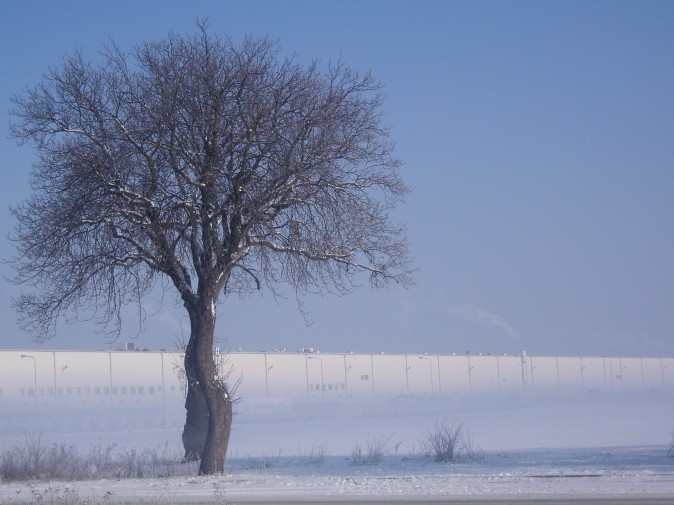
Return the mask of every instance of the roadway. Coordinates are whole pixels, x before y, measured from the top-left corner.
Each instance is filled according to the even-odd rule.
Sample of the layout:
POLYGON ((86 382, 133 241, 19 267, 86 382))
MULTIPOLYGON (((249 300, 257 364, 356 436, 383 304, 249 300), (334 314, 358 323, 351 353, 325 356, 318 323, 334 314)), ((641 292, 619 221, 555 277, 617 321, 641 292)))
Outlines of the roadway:
POLYGON ((129 501, 128 497, 121 501, 110 499, 99 502, 102 504, 137 505, 141 503, 147 505, 169 503, 173 505, 268 505, 272 504, 287 505, 413 505, 564 505, 674 505, 674 494, 633 493, 628 495, 601 494, 525 495, 514 494, 504 495, 432 496, 402 496, 398 497, 382 496, 330 496, 326 497, 306 496, 291 497, 287 496, 241 497, 173 497, 150 499, 144 498, 137 501, 129 501))

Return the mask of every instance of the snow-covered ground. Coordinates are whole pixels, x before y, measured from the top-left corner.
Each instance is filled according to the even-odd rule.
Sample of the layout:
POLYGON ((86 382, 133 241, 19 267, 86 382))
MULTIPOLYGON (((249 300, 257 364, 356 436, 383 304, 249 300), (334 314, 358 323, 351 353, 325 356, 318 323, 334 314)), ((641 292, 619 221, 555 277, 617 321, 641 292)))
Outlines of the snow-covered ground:
MULTIPOLYGON (((0 483, 0 503, 54 502, 75 503, 132 499, 168 503, 183 500, 213 500, 228 503, 252 499, 272 502, 282 497, 410 496, 548 494, 629 494, 670 495, 674 504, 674 458, 667 456, 674 427, 674 399, 671 395, 648 394, 633 396, 605 396, 518 398, 483 401, 458 401, 449 405, 435 404, 417 405, 407 411, 399 405, 371 406, 359 415, 339 415, 340 409, 319 410, 298 418, 263 421, 241 415, 235 422, 225 475, 217 477, 186 476, 158 479, 64 482, 0 483), (471 432, 474 444, 483 452, 483 458, 451 464, 436 463, 422 454, 420 440, 437 422, 460 423, 471 432), (377 464, 353 464, 352 455, 358 446, 365 453, 368 446, 384 445, 386 454, 377 464)), ((66 444, 115 443, 120 449, 158 446, 162 443, 179 450, 180 429, 130 432, 51 435, 50 441, 66 444)), ((0 449, 18 441, 2 439, 0 449)))
POLYGON ((274 501, 280 499, 318 497, 406 496, 411 499, 431 496, 502 495, 525 494, 529 495, 570 494, 586 495, 607 494, 618 496, 633 494, 671 495, 674 503, 674 462, 663 457, 666 447, 654 447, 502 452, 486 453, 482 461, 445 465, 414 457, 387 456, 377 465, 353 465, 343 457, 327 457, 317 465, 293 458, 268 458, 265 465, 253 458, 235 462, 226 475, 218 477, 176 477, 164 479, 108 480, 67 483, 59 482, 10 483, 0 485, 0 503, 39 503, 40 502, 89 503, 134 500, 146 502, 169 503, 183 500, 196 501, 211 499, 227 503, 249 500, 274 501))
POLYGON ((236 468, 224 477, 185 477, 181 478, 55 483, 3 484, 1 490, 2 503, 29 502, 39 495, 49 500, 54 496, 71 499, 76 495, 83 500, 102 499, 107 496, 121 499, 130 497, 164 499, 221 497, 228 500, 247 498, 305 496, 329 496, 470 495, 481 494, 605 493, 616 494, 639 493, 674 493, 674 465, 663 462, 662 447, 646 448, 620 448, 598 450, 500 453, 487 454, 481 462, 450 465, 432 464, 423 460, 386 457, 380 464, 372 466, 354 466, 342 458, 328 457, 319 465, 309 465, 282 459, 274 460, 268 468, 236 468))

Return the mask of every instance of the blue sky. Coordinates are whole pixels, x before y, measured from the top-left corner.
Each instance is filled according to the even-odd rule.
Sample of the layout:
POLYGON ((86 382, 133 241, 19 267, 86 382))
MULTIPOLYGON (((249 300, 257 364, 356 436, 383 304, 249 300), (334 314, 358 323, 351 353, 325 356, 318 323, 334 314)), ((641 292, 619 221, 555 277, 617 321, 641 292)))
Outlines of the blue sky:
MULTIPOLYGON (((291 296, 280 304, 266 291, 247 299, 229 298, 219 307, 217 335, 226 347, 251 351, 313 346, 325 352, 500 353, 622 355, 674 355, 674 20, 674 2, 628 2, 272 1, 220 2, 130 1, 10 2, 0 0, 0 160, 2 180, 0 187, 0 257, 11 257, 13 246, 5 237, 14 225, 7 207, 27 197, 32 150, 8 138, 10 97, 36 82, 49 65, 58 65, 64 55, 80 48, 92 60, 112 37, 123 49, 141 41, 164 38, 169 31, 194 32, 196 18, 208 18, 211 30, 240 40, 247 34, 277 38, 286 54, 296 54, 300 61, 344 59, 357 70, 370 70, 386 85, 385 122, 392 127, 398 156, 404 160, 403 177, 414 190, 398 215, 408 226, 412 252, 419 270, 416 287, 372 290, 367 284, 350 296, 307 298, 308 326, 291 296)), ((147 321, 135 341, 141 347, 173 349, 189 326, 170 293, 147 321)), ((90 323, 67 323, 44 348, 114 349, 90 323)), ((9 301, 18 289, 3 280, 0 284, 0 348, 34 347, 28 336, 19 329, 9 301)), ((130 310, 122 341, 136 335, 136 319, 130 310)), ((0 265, 2 275, 12 275, 7 265, 0 265)))

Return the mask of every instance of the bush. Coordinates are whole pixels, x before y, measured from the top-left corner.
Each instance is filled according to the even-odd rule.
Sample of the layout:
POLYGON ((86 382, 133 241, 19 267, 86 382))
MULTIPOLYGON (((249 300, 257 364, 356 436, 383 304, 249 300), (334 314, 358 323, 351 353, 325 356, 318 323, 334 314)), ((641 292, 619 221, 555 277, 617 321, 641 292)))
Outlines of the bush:
POLYGON ((480 459, 484 456, 481 451, 475 447, 472 435, 468 430, 464 428, 462 423, 449 425, 446 421, 441 422, 437 421, 433 429, 426 432, 423 437, 420 443, 423 452, 429 457, 433 456, 436 462, 447 463, 463 460, 475 460, 480 459))

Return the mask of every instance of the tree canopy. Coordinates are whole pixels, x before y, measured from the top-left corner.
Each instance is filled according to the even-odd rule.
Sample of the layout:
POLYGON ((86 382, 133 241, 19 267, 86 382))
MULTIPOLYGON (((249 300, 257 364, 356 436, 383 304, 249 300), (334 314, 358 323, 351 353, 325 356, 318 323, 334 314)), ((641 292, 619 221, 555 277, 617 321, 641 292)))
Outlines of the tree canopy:
POLYGON ((94 308, 101 321, 119 323, 119 308, 126 303, 139 303, 161 274, 168 276, 185 303, 193 302, 207 283, 217 295, 266 286, 274 291, 279 283, 288 283, 301 294, 309 290, 346 292, 358 271, 367 271, 374 286, 390 280, 409 284, 409 264, 404 228, 390 222, 389 211, 409 191, 398 175, 399 160, 393 157, 388 131, 381 123, 381 85, 368 73, 361 75, 339 61, 321 73, 318 61, 304 67, 291 58, 280 58, 278 44, 268 39, 248 39, 238 48, 230 40, 211 36, 203 30, 196 36, 170 35, 166 41, 141 44, 128 54, 115 47, 106 49, 98 66, 86 61, 80 53, 67 57, 61 66, 48 71, 41 83, 15 98, 13 136, 33 143, 40 157, 32 173, 32 197, 13 210, 18 222, 14 238, 18 246, 17 281, 35 286, 38 292, 22 295, 17 301, 24 323, 40 341, 52 335, 58 318, 71 311, 94 308))

